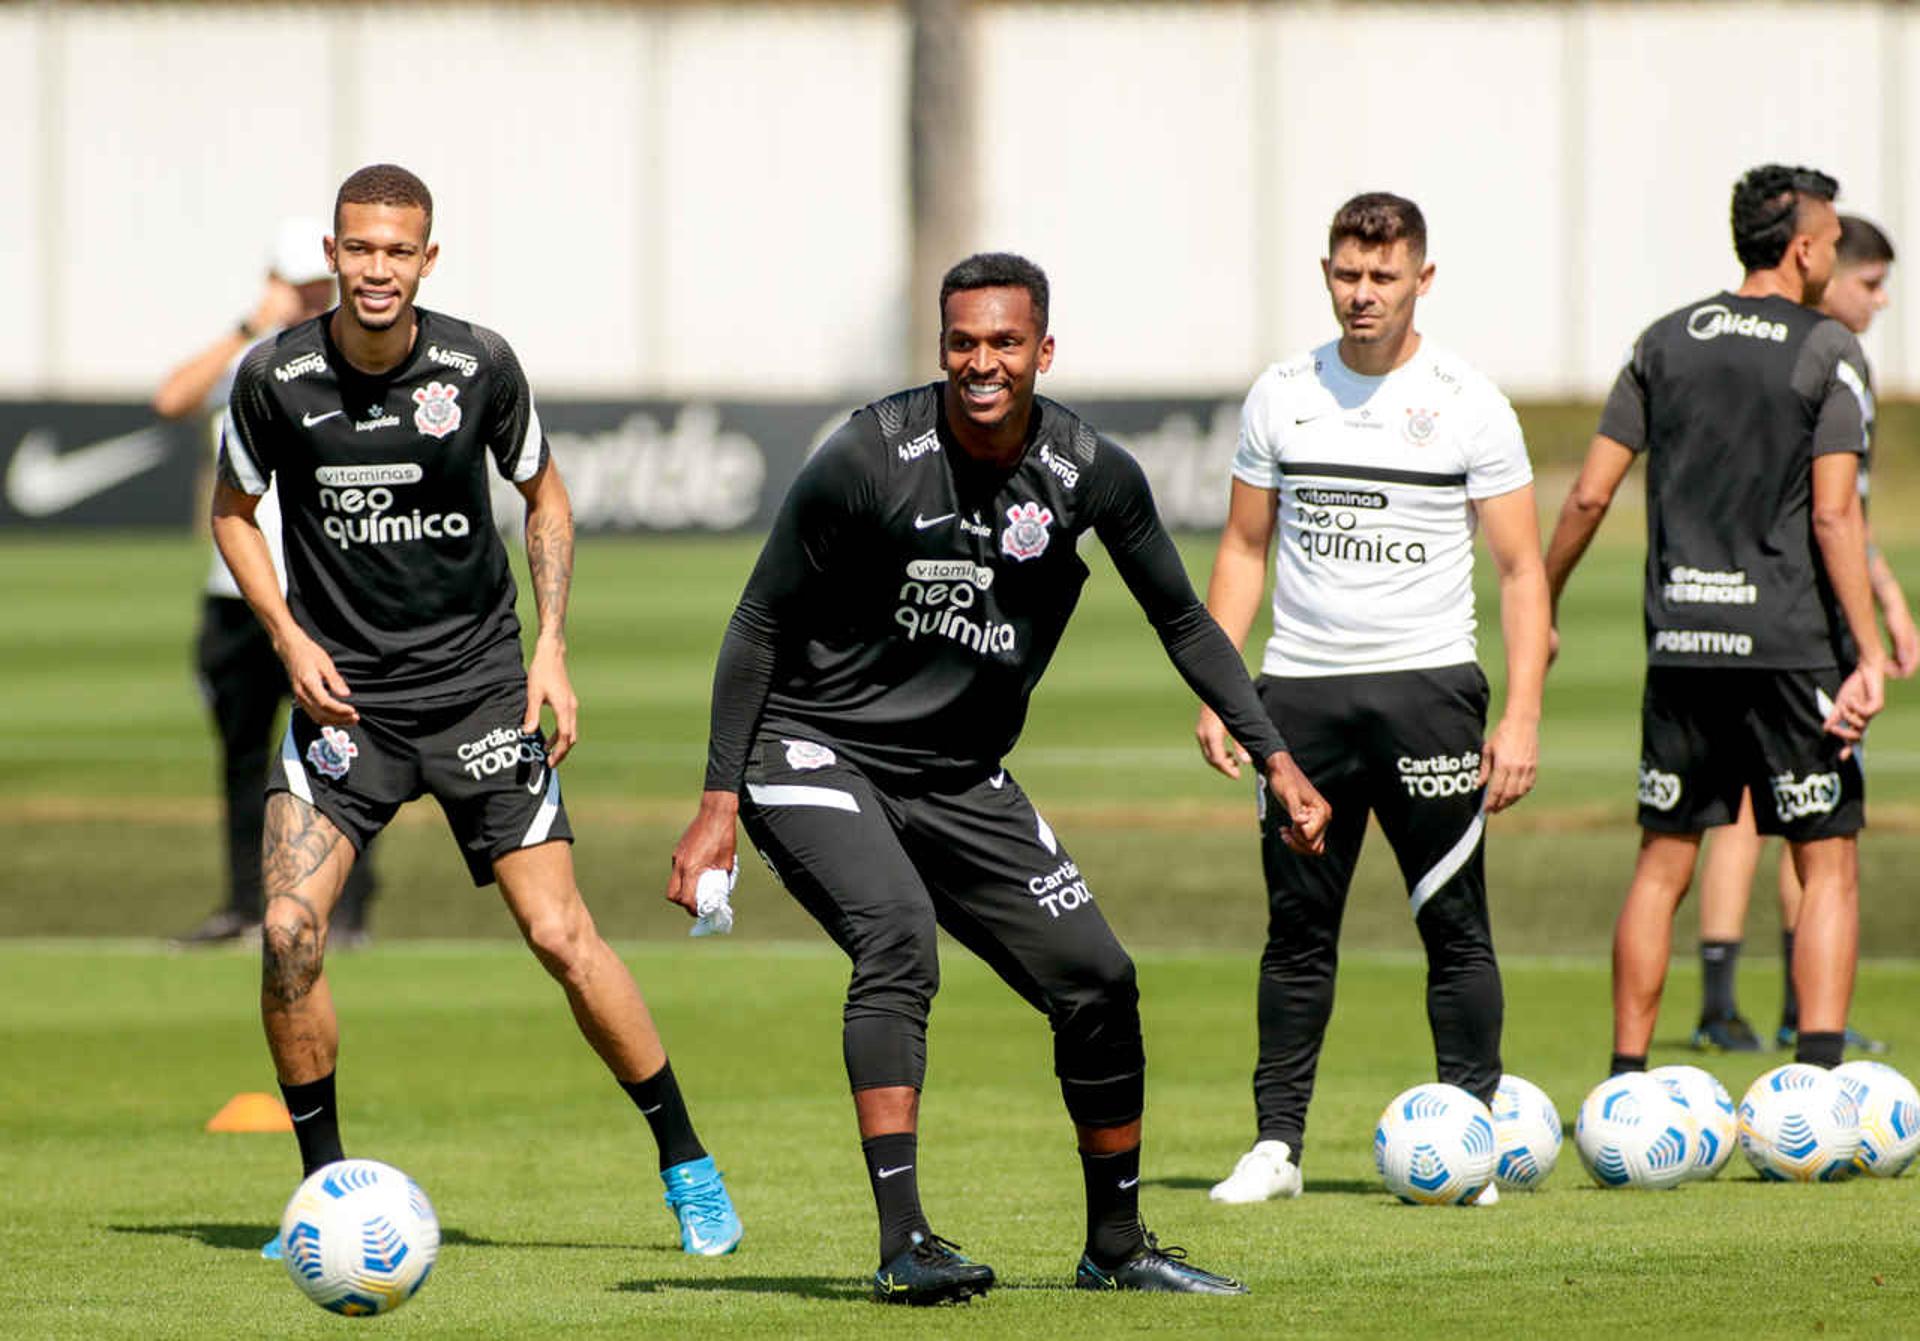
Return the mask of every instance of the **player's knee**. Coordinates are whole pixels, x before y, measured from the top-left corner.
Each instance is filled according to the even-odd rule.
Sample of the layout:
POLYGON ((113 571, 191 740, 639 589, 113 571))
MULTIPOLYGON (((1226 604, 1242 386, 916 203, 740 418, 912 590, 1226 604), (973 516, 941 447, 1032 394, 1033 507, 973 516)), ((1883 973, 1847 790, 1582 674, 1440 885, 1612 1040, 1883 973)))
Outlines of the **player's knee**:
POLYGON ((262 928, 262 988, 265 995, 284 1005, 300 1000, 310 992, 320 976, 323 957, 322 940, 310 920, 283 915, 276 917, 271 906, 262 928))
POLYGON ((598 937, 591 919, 581 904, 575 908, 562 908, 543 912, 527 920, 524 927, 524 938, 538 960, 554 978, 564 983, 580 980, 586 975, 598 937))

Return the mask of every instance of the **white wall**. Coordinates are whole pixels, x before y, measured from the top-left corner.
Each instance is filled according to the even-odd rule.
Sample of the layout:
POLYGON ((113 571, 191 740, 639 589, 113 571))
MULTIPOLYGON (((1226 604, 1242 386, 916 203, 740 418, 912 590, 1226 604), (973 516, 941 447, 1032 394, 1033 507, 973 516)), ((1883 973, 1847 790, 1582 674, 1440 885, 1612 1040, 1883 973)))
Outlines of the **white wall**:
MULTIPOLYGON (((0 394, 145 395, 168 365, 248 309, 277 217, 325 212, 340 175, 376 158, 413 165, 436 191, 442 260, 422 300, 502 329, 546 392, 855 395, 932 373, 929 339, 906 338, 908 27, 897 7, 855 3, 799 6, 0 6, 0 304, 0 394)), ((1731 181, 1756 161, 1811 162, 1842 178, 1842 207, 1875 217, 1919 256, 1920 97, 1905 90, 1920 61, 1920 17, 1898 3, 982 5, 977 245, 1028 250, 1055 278, 1056 392, 1231 392, 1271 359, 1331 333, 1317 270, 1327 217, 1353 191, 1385 187, 1415 196, 1428 211, 1439 278, 1421 324, 1521 395, 1598 395, 1635 332, 1656 314, 1738 278, 1725 223, 1731 181)), ((1920 395, 1920 317, 1896 275, 1896 306, 1869 341, 1888 390, 1920 395)))

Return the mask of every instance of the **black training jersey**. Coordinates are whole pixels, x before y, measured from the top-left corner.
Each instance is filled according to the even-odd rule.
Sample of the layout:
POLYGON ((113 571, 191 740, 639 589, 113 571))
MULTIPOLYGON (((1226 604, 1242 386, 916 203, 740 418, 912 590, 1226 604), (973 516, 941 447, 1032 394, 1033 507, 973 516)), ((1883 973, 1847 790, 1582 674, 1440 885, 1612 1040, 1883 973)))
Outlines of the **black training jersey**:
POLYGON ((1840 323, 1782 297, 1748 298, 1725 292, 1669 314, 1643 331, 1611 391, 1598 432, 1647 457, 1647 560, 1644 603, 1649 665, 1813 669, 1834 667, 1845 622, 1827 581, 1811 525, 1812 457, 1834 452, 1865 453, 1872 412, 1864 359, 1855 338, 1840 323))
POLYGON ((349 366, 328 335, 328 314, 290 328, 251 351, 237 370, 220 456, 223 477, 255 496, 277 479, 283 515, 289 605, 298 623, 328 651, 359 705, 448 701, 522 673, 514 582, 491 512, 487 467, 520 484, 539 474, 549 452, 526 380, 508 344, 488 329, 420 309, 413 351, 397 368, 374 376, 349 366))
POLYGON ((896 782, 974 778, 990 773, 1021 731, 1030 696, 1058 645, 1088 572, 1075 549, 1085 533, 1097 533, 1182 674, 1258 760, 1284 747, 1254 693, 1238 654, 1195 595, 1136 461, 1064 408, 1037 397, 1028 448, 1012 470, 981 467, 956 444, 944 420, 940 382, 868 405, 828 438, 803 469, 783 505, 730 625, 716 675, 707 787, 738 791, 756 727, 830 744, 858 765, 896 782))

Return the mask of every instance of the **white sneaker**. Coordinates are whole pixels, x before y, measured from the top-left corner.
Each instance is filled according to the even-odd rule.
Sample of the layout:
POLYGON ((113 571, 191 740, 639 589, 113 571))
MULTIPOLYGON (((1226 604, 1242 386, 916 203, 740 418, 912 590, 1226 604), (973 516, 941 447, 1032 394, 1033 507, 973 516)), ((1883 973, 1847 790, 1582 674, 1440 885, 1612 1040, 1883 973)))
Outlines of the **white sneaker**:
POLYGON ((1472 1200, 1469 1205, 1484 1207, 1496 1205, 1500 1201, 1497 1183, 1489 1182, 1479 1195, 1472 1200))
POLYGON ((1209 1194, 1211 1201, 1233 1204, 1255 1203, 1282 1197, 1295 1198, 1302 1193, 1302 1175, 1291 1159, 1292 1151, 1287 1143, 1275 1140, 1262 1140, 1238 1160, 1232 1173, 1225 1179, 1213 1186, 1209 1194))

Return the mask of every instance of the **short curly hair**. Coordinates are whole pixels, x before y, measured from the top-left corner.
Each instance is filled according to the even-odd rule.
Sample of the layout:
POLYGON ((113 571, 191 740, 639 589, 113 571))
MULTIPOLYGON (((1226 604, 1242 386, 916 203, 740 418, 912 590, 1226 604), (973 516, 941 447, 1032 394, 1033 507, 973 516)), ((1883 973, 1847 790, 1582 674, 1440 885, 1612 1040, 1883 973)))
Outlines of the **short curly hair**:
POLYGON ((1414 256, 1424 257, 1427 246, 1427 225, 1420 207, 1410 199, 1386 192, 1369 192, 1352 197, 1337 210, 1329 229, 1328 254, 1332 254, 1342 240, 1351 238, 1366 246, 1389 246, 1404 238, 1414 256))
POLYGON ((985 288, 1023 288, 1028 292, 1037 326, 1043 334, 1048 328, 1050 295, 1049 281, 1041 267, 1024 257, 1013 253, 993 252, 972 255, 954 265, 943 277, 939 298, 941 318, 944 329, 947 300, 955 293, 985 288))
POLYGON ((430 237, 433 217, 432 196, 424 182, 412 172, 398 165, 382 163, 362 167, 347 177, 338 189, 334 210, 334 224, 336 233, 340 226, 341 208, 348 204, 379 205, 420 208, 426 216, 427 232, 430 237))
POLYGON ((1735 185, 1732 196, 1731 219, 1734 246, 1738 258, 1748 273, 1778 266, 1801 223, 1801 207, 1806 200, 1833 201, 1839 193, 1838 180, 1813 168, 1767 164, 1749 170, 1735 185))

